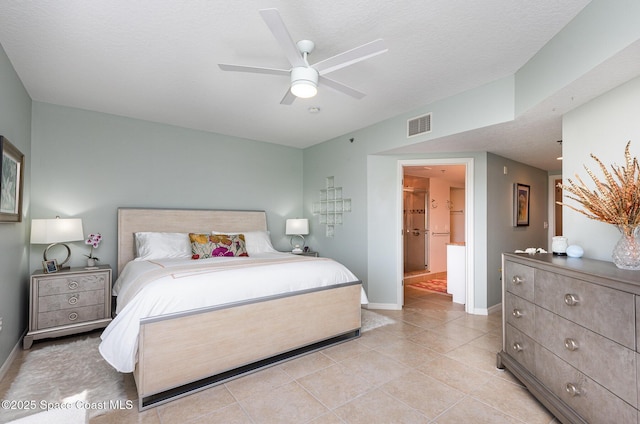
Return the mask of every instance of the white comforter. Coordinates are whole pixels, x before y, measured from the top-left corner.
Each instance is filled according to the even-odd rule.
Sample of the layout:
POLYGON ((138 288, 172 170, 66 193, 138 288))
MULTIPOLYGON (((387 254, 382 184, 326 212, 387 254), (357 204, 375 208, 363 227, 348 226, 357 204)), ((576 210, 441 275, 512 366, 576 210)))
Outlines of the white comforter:
MULTIPOLYGON (((254 263, 250 267, 234 268, 233 264, 240 264, 248 259, 241 257, 221 257, 194 261, 190 259, 171 259, 151 261, 133 261, 126 265, 113 288, 113 294, 118 296, 117 315, 101 335, 102 341, 99 347, 100 352, 107 362, 120 372, 133 372, 137 359, 139 324, 142 318, 162 315, 284 293, 355 281, 359 279, 345 267, 337 262, 322 258, 296 257, 287 253, 263 253, 250 256, 254 263), (221 271, 215 268, 211 270, 185 271, 185 265, 191 264, 200 267, 208 262, 230 264, 232 268, 221 271), (169 275, 156 277, 162 268, 176 270, 169 275), (286 262, 272 265, 257 263, 264 259, 271 259, 277 262, 286 262), (146 279, 146 284, 134 284, 142 279, 146 279)), ((368 302, 363 290, 360 298, 364 305, 368 302)))

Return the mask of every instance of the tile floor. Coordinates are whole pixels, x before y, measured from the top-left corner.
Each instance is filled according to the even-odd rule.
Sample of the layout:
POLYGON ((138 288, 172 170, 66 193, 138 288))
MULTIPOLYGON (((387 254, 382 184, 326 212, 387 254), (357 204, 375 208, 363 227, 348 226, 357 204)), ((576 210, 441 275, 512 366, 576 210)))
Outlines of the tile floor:
MULTIPOLYGON (((486 424, 515 423, 559 423, 509 373, 495 369, 495 354, 501 345, 501 326, 500 315, 476 316, 464 314, 464 307, 452 303, 449 296, 408 288, 405 297, 405 308, 401 311, 374 311, 395 319, 395 323, 366 332, 358 339, 317 352, 140 413, 135 410, 115 411, 93 418, 90 424, 123 423, 166 424, 226 423, 304 423, 321 424, 344 423, 427 423, 432 424, 463 423, 486 424)), ((136 399, 133 381, 130 375, 124 375, 129 399, 136 399)), ((12 375, 10 371, 0 384, 0 395, 7 390, 12 375)), ((19 360, 11 369, 19 368, 19 360)))

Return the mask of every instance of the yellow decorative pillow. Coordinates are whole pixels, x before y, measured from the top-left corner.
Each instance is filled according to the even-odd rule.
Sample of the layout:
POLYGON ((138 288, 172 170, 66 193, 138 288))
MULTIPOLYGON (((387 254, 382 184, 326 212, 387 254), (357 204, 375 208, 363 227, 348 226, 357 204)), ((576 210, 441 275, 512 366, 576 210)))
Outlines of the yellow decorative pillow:
POLYGON ((189 238, 191 243, 192 253, 192 259, 204 259, 212 257, 223 256, 233 257, 234 256, 249 256, 246 249, 245 235, 241 234, 235 234, 231 235, 225 234, 218 234, 214 235, 189 233, 189 238))

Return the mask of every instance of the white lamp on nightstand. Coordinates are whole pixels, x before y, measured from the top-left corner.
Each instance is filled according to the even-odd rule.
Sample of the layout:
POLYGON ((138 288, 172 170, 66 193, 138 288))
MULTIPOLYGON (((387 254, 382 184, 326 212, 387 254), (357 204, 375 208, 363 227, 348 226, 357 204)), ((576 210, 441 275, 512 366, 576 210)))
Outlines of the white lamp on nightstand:
POLYGON ((54 219, 32 219, 31 226, 31 236, 30 240, 31 244, 49 244, 43 254, 43 261, 49 261, 47 254, 50 249, 57 245, 61 245, 65 247, 67 251, 67 256, 58 266, 61 270, 68 263, 71 253, 69 246, 63 243, 84 240, 84 236, 82 224, 82 220, 77 218, 73 219, 63 219, 57 217, 54 219))
POLYGON ((297 254, 301 254, 305 245, 305 241, 304 236, 309 234, 309 223, 308 219, 301 219, 298 218, 294 219, 286 219, 286 227, 285 234, 291 236, 290 243, 293 248, 292 253, 297 254), (298 244, 294 245, 293 241, 294 237, 300 237, 302 240, 302 245, 298 244))

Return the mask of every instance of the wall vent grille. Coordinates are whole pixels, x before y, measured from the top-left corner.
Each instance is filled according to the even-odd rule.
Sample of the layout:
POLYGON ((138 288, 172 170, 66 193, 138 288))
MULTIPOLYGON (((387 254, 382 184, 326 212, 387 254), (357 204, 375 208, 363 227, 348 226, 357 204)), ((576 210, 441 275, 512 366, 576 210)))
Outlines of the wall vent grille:
POLYGON ((407 138, 413 137, 419 135, 429 133, 431 132, 431 118, 433 114, 429 113, 424 115, 412 118, 407 121, 407 138))

